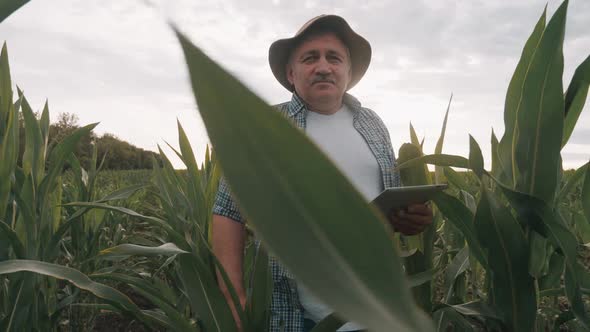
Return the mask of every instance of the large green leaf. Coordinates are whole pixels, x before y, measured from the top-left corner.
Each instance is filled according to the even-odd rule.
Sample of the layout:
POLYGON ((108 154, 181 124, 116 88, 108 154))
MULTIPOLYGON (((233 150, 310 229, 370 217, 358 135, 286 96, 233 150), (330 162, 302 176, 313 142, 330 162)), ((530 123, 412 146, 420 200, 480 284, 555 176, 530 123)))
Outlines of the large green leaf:
POLYGON ((261 239, 274 254, 324 302, 348 319, 358 322, 375 331, 427 331, 432 329, 430 323, 414 305, 402 270, 400 258, 395 253, 391 239, 391 231, 375 210, 370 208, 362 197, 337 169, 302 132, 207 57, 182 34, 177 33, 185 55, 198 106, 219 161, 241 209, 261 239))
POLYGON ((8 120, 10 107, 13 106, 13 99, 12 84, 10 70, 7 47, 6 43, 4 41, 2 49, 0 53, 0 134, 4 134, 8 120))
POLYGON ((106 273, 102 274, 94 274, 90 276, 95 279, 97 278, 113 280, 120 282, 126 283, 142 296, 146 298, 150 301, 166 314, 169 320, 170 326, 174 331, 198 331, 195 326, 192 326, 186 318, 175 308, 173 303, 171 303, 165 298, 160 293, 159 289, 146 280, 139 278, 117 273, 106 273))
MULTIPOLYGON (((5 214, 8 204, 9 197, 11 189, 11 181, 9 180, 13 175, 16 165, 19 147, 18 113, 18 109, 12 101, 13 96, 7 49, 6 44, 4 44, 0 53, 0 157, 2 161, 0 164, 0 178, 4 180, 0 182, 0 218, 6 218, 5 214)), ((17 104, 20 105, 20 98, 17 104)))
POLYGON ((167 256, 181 254, 187 252, 178 248, 174 243, 166 243, 157 247, 153 247, 130 244, 123 244, 115 246, 110 248, 104 249, 100 251, 99 256, 104 258, 111 257, 125 257, 137 255, 142 256, 152 256, 163 255, 167 256))
POLYGON ((29 0, 3 0, 0 4, 0 22, 4 21, 6 18, 25 4, 29 2, 29 0))
POLYGON ((253 271, 251 275, 249 296, 247 308, 249 315, 251 324, 255 329, 257 331, 264 331, 268 330, 268 324, 270 320, 270 307, 272 296, 273 283, 271 270, 269 264, 269 258, 266 250, 263 245, 259 245, 256 249, 253 271))
POLYGON ((565 119, 562 143, 562 147, 565 146, 571 136, 572 132, 583 109, 586 101, 590 84, 590 56, 588 56, 577 68, 573 76, 565 96, 565 119))
MULTIPOLYGON (((179 247, 184 250, 188 250, 186 242, 182 235, 177 232, 165 221, 157 217, 147 216, 141 214, 133 210, 124 207, 114 206, 102 203, 92 202, 72 202, 63 205, 66 206, 77 206, 89 208, 96 208, 118 212, 145 220, 156 227, 160 227, 167 232, 173 242, 179 247)), ((60 231, 65 232, 70 225, 76 220, 71 220, 60 226, 60 231)))
POLYGON ((469 247, 465 247, 459 251, 459 252, 453 259, 447 267, 445 274, 444 282, 445 296, 445 302, 449 301, 453 292, 453 288, 455 283, 455 280, 469 268, 469 247))
POLYGON ((13 248, 15 256, 18 258, 25 258, 25 249, 22 243, 19 239, 15 231, 10 228, 9 225, 0 219, 0 234, 3 234, 4 238, 8 240, 8 244, 13 248))
POLYGON ((208 266, 197 256, 190 254, 184 254, 178 256, 182 280, 193 310, 201 320, 207 332, 236 332, 237 328, 232 316, 230 309, 213 275, 212 269, 208 266))
POLYGON ((558 172, 560 165, 560 155, 564 118, 564 102, 562 76, 563 72, 563 44, 568 0, 565 0, 550 20, 532 59, 527 76, 524 82, 521 106, 517 114, 516 130, 518 134, 514 136, 514 151, 513 155, 517 170, 515 188, 520 191, 528 193, 549 203, 554 199, 558 172))
POLYGON ((21 105, 25 128, 25 148, 22 162, 25 175, 31 174, 35 188, 39 184, 45 170, 44 149, 44 143, 41 130, 38 122, 33 111, 26 98, 22 94, 19 90, 19 95, 22 99, 21 105))
POLYGON ((139 309, 129 298, 120 292, 113 288, 93 281, 84 274, 77 270, 67 267, 40 261, 26 260, 10 260, 0 262, 0 274, 6 274, 24 271, 28 271, 60 279, 67 280, 80 289, 86 290, 120 308, 128 312, 138 315, 139 309))
POLYGON ((517 214, 517 218, 522 219, 526 222, 533 218, 541 220, 544 226, 544 232, 555 248, 559 248, 565 259, 566 271, 565 286, 566 284, 566 294, 574 313, 579 320, 590 327, 590 319, 584 309, 584 305, 581 296, 581 282, 587 278, 588 274, 584 269, 580 267, 577 258, 577 241, 575 237, 566 226, 566 222, 562 218, 559 213, 555 213, 546 203, 538 198, 519 192, 513 190, 496 181, 504 194, 507 197, 517 214))
POLYGON ((456 228, 460 230, 469 246, 471 253, 483 266, 487 266, 487 256, 483 249, 477 236, 473 222, 474 215, 469 209, 456 198, 450 195, 441 192, 434 197, 433 200, 438 208, 449 222, 453 223, 456 228))
POLYGON ((517 133, 516 128, 517 115, 522 105, 524 84, 530 70, 531 63, 545 29, 546 15, 546 7, 533 30, 525 45, 521 57, 518 63, 509 85, 505 101, 504 120, 505 130, 497 149, 497 156, 499 167, 510 185, 513 186, 515 182, 513 148, 514 138, 517 133))
POLYGON ((489 267, 492 271, 493 285, 492 292, 495 306, 504 313, 506 324, 510 331, 533 331, 537 307, 534 280, 528 273, 528 259, 529 259, 527 242, 519 223, 515 220, 508 208, 501 205, 482 184, 481 189, 481 196, 475 217, 476 230, 480 241, 490 254, 488 258, 489 267))
MULTIPOLYGON (((53 148, 49 160, 49 168, 38 187, 37 196, 37 209, 39 212, 39 220, 35 220, 41 227, 46 229, 53 226, 53 206, 51 197, 56 189, 58 183, 57 178, 63 173, 63 166, 75 149, 80 139, 89 134, 97 124, 91 124, 78 129, 68 136, 63 139, 58 145, 53 148)), ((50 234, 44 233, 48 242, 50 234)))

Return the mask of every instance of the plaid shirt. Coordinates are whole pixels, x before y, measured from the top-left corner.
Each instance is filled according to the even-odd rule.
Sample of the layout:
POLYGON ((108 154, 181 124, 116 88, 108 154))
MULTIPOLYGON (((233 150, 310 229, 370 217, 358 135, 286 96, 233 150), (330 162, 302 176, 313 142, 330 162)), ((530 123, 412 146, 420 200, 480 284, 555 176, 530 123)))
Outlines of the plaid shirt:
MULTIPOLYGON (((345 94, 343 101, 353 112, 353 126, 365 140, 376 159, 381 171, 382 183, 384 188, 401 186, 399 174, 393 171, 395 164, 395 158, 388 130, 376 113, 369 109, 362 107, 359 101, 349 94, 345 94)), ((270 263, 274 285, 271 306, 271 332, 303 332, 303 309, 299 302, 294 276, 272 256, 270 263)), ((245 222, 235 202, 232 198, 229 186, 225 180, 221 178, 213 210, 213 214, 225 216, 241 223, 245 222)), ((294 93, 291 101, 276 105, 277 110, 281 112, 298 127, 305 130, 308 110, 302 100, 294 93)))

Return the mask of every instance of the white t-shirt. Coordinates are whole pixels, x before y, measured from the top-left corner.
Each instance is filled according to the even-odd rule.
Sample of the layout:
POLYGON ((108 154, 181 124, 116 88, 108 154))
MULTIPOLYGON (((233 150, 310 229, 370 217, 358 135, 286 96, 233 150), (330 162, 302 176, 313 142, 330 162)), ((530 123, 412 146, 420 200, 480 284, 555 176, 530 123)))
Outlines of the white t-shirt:
MULTIPOLYGON (((381 174, 380 169, 375 157, 363 137, 353 126, 353 112, 343 104, 342 108, 334 114, 326 115, 310 111, 307 113, 306 126, 306 133, 349 179, 359 192, 369 201, 373 200, 382 191, 381 174)), ((319 322, 334 311, 317 299, 305 286, 298 282, 297 286, 300 302, 305 310, 304 317, 319 322)), ((351 322, 344 325, 337 331, 351 331, 363 329, 360 325, 351 322)))

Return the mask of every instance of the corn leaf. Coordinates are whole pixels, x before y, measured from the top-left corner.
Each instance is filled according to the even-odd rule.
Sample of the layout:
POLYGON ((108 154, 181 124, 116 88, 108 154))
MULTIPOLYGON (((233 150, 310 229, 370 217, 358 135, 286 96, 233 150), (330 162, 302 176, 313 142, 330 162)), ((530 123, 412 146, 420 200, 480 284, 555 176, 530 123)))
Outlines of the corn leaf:
POLYGON ((563 44, 568 0, 564 0, 549 22, 540 40, 537 50, 532 58, 528 74, 524 82, 521 106, 517 114, 516 130, 518 134, 514 136, 514 155, 517 172, 515 190, 528 193, 547 202, 553 201, 557 184, 557 177, 560 164, 560 153, 563 134, 564 112, 564 102, 562 76, 563 72, 563 44))
POLYGON ((470 140, 469 161, 469 167, 480 179, 484 172, 484 164, 482 152, 478 144, 473 137, 469 135, 470 140))
POLYGON ((120 282, 126 283, 142 296, 146 298, 166 314, 170 325, 169 328, 175 331, 198 331, 195 326, 192 326, 186 318, 175 308, 173 303, 170 302, 160 294, 160 290, 156 287, 152 285, 146 280, 139 278, 117 273, 109 273, 105 274, 94 274, 89 277, 95 279, 99 278, 113 280, 120 282))
POLYGON ((454 155, 438 154, 432 155, 425 155, 418 158, 413 159, 401 164, 397 165, 395 169, 399 170, 404 168, 413 167, 416 165, 425 163, 440 166, 447 166, 461 168, 469 168, 469 160, 463 157, 454 155))
POLYGON ((412 124, 410 122, 410 133, 411 143, 419 147, 421 147, 421 145, 417 135, 414 128, 412 124))
POLYGON ((460 190, 467 190, 469 187, 467 183, 462 175, 458 173, 450 167, 444 167, 443 170, 444 170, 444 174, 448 182, 455 186, 456 187, 460 190))
POLYGON ((505 174, 501 172, 501 167, 499 157, 499 142, 497 138, 493 129, 492 128, 491 141, 491 158, 492 160, 491 171, 493 175, 501 179, 501 180, 505 180, 505 174))
POLYGON ((540 291, 550 289, 559 288, 562 275, 563 275, 565 266, 564 256, 554 251, 550 258, 548 271, 549 272, 538 281, 540 291))
POLYGON ((558 213, 554 213, 546 203, 539 199, 528 194, 515 191, 507 187, 495 180, 514 209, 517 213, 517 218, 522 219, 526 222, 534 217, 540 219, 545 227, 543 230, 550 241, 555 248, 559 248, 565 258, 566 272, 565 284, 566 288, 566 294, 574 313, 579 320, 588 327, 590 324, 590 319, 584 309, 584 305, 581 296, 581 282, 588 277, 588 273, 580 267, 577 258, 577 241, 575 237, 565 225, 567 224, 558 213))
POLYGON ((0 4, 0 22, 4 21, 6 18, 25 4, 29 2, 29 0, 3 0, 0 4))
POLYGON ((473 325, 462 315, 453 308, 451 307, 443 307, 433 312, 433 318, 435 322, 437 332, 457 331, 468 332, 473 331, 473 332, 477 331, 473 325))
POLYGON ((1 220, 0 221, 0 234, 2 234, 7 241, 7 243, 13 248, 15 256, 18 258, 26 258, 25 253, 25 249, 23 245, 15 231, 10 228, 8 224, 1 220))
POLYGON ((3 134, 5 132, 8 121, 10 108, 13 106, 13 99, 12 84, 10 70, 7 47, 5 42, 0 53, 0 134, 3 134))
POLYGON ((44 171, 45 159, 39 160, 42 155, 43 138, 39 124, 35 117, 34 113, 27 100, 20 92, 19 94, 22 99, 22 103, 21 106, 25 123, 25 150, 23 156, 23 169, 26 175, 31 174, 35 187, 40 181, 43 175, 44 174, 38 174, 39 170, 39 164, 42 164, 42 171, 44 171))
POLYGON ((501 322, 502 320, 501 314, 494 308, 483 302, 479 301, 473 301, 465 303, 461 304, 453 305, 442 303, 437 308, 442 308, 447 307, 451 308, 459 313, 464 316, 471 317, 480 317, 486 319, 492 319, 501 322))
POLYGON ((249 296, 247 309, 249 310, 250 323, 253 327, 255 331, 264 331, 268 330, 268 324, 270 320, 270 305, 272 298, 272 293, 273 285, 272 274, 269 265, 269 260, 268 253, 262 245, 259 245, 256 251, 256 255, 254 259, 254 269, 252 273, 252 278, 249 287, 250 289, 248 293, 249 296))
POLYGON ((586 101, 590 84, 590 56, 588 56, 577 68, 567 89, 565 97, 565 119, 562 143, 562 147, 565 146, 571 136, 572 132, 583 109, 586 101))
POLYGON ((474 215, 469 209, 456 198, 445 193, 441 192, 434 197, 433 200, 438 208, 449 222, 451 222, 463 235, 470 249, 471 254, 484 266, 487 266, 487 256, 483 249, 477 236, 473 222, 474 215))
POLYGON ((0 262, 0 274, 6 274, 24 271, 32 272, 53 277, 58 279, 67 280, 80 289, 86 290, 116 306, 126 311, 137 315, 139 308, 125 295, 113 288, 93 281, 84 274, 77 270, 67 267, 39 261, 27 260, 10 260, 0 262))
POLYGON ((544 32, 545 28, 546 14, 546 6, 533 31, 526 42, 520 59, 518 63, 509 85, 505 101, 504 120, 505 129, 504 134, 499 143, 497 153, 499 166, 502 172, 509 181, 508 184, 513 187, 515 181, 513 147, 517 129, 516 123, 517 119, 517 115, 522 107, 524 84, 529 74, 532 61, 544 32))
POLYGON ((570 177, 566 183, 561 189, 558 194, 556 198, 556 202, 560 202, 564 200, 569 193, 573 190, 579 181, 584 179, 587 173, 589 168, 590 162, 588 162, 576 170, 570 177))
POLYGON ((509 209, 503 206, 490 194, 483 184, 480 189, 482 194, 475 217, 476 228, 479 240, 489 253, 488 260, 489 267, 492 271, 493 287, 491 291, 493 296, 495 306, 504 313, 505 321, 509 331, 534 331, 537 304, 533 278, 528 273, 528 249, 526 239, 519 224, 512 216, 509 209))
POLYGON ((187 252, 178 248, 174 243, 166 243, 157 247, 153 247, 130 244, 123 244, 119 245, 109 248, 101 250, 98 256, 103 258, 117 256, 117 257, 124 256, 132 256, 136 255, 141 256, 152 256, 163 255, 167 256, 179 254, 187 252))
POLYGON ((334 332, 338 330, 339 328, 345 324, 345 323, 346 322, 339 318, 334 314, 330 314, 319 322, 318 322, 316 326, 314 326, 310 332, 334 332))
POLYGON ((586 172, 582 188, 581 199, 582 209, 584 214, 587 221, 590 222, 590 166, 586 166, 586 172))
POLYGON ((546 238, 532 229, 529 233, 528 244, 529 242, 529 274, 535 278, 538 279, 544 276, 549 262, 551 252, 548 252, 549 248, 548 247, 546 238))
POLYGON ((459 252, 453 259, 450 264, 449 264, 445 273, 444 284, 444 289, 446 290, 444 302, 449 302, 452 294, 454 285, 457 278, 466 271, 469 266, 469 247, 465 247, 459 251, 459 252))
MULTIPOLYGON (((146 221, 155 226, 160 227, 167 232, 170 237, 176 245, 185 250, 187 245, 185 239, 168 224, 163 220, 159 218, 150 216, 146 216, 139 213, 133 210, 124 207, 114 206, 102 203, 92 202, 72 202, 63 205, 66 206, 75 206, 93 208, 97 208, 101 209, 114 211, 118 212, 134 217, 140 218, 146 221)), ((65 230, 69 227, 74 220, 70 220, 59 227, 65 230)))
POLYGON ((369 208, 362 197, 329 160, 305 135, 282 116, 207 57, 183 35, 177 32, 187 62, 198 107, 224 173, 244 214, 253 225, 263 243, 300 279, 322 300, 346 318, 360 323, 375 331, 431 331, 430 324, 414 305, 402 270, 400 258, 395 254, 388 227, 376 212, 369 208), (353 248, 350 243, 360 244, 353 248))
POLYGON ((236 332, 237 328, 228 305, 218 286, 209 266, 202 262, 199 257, 191 254, 184 254, 178 256, 182 280, 193 310, 202 321, 206 331, 211 332, 236 332))

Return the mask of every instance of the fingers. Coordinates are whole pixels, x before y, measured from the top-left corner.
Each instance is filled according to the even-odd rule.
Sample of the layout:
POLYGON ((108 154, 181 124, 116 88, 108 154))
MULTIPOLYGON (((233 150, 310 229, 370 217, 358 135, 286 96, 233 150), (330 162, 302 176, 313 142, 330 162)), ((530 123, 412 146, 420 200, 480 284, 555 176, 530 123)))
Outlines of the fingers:
POLYGON ((402 210, 392 211, 389 216, 390 223, 394 230, 406 235, 414 235, 423 232, 432 222, 433 218, 432 209, 427 204, 413 204, 402 210))
POLYGON ((394 216, 389 220, 394 230, 401 233, 405 235, 414 235, 419 233, 423 231, 428 225, 422 225, 414 223, 405 218, 401 218, 394 216))
POLYGON ((407 209, 408 213, 425 216, 432 216, 432 209, 429 204, 412 204, 407 207, 407 209))

